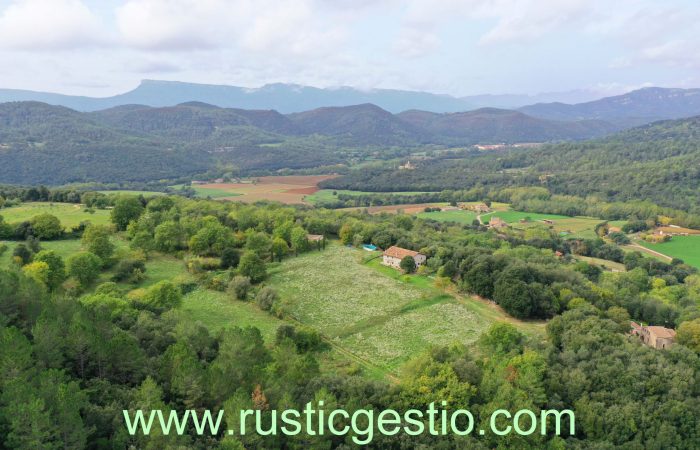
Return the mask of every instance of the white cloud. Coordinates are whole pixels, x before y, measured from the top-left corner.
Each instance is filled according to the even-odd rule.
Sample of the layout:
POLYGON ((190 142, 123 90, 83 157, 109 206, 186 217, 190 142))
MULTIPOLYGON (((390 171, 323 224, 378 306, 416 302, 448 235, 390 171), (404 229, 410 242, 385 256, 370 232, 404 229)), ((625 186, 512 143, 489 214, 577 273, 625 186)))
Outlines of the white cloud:
POLYGON ((275 54, 312 55, 329 51, 330 47, 338 43, 342 35, 343 23, 333 23, 335 9, 325 9, 330 14, 320 15, 312 0, 130 0, 117 9, 117 25, 125 44, 135 48, 147 50, 186 51, 205 49, 230 49, 254 52, 270 52, 275 54))
POLYGON ((587 0, 533 0, 521 1, 502 0, 492 2, 486 7, 477 9, 474 14, 488 18, 496 18, 497 22, 493 28, 481 37, 480 44, 492 44, 506 42, 519 42, 528 41, 543 36, 556 29, 578 22, 585 21, 591 10, 591 2, 587 0))
POLYGON ((429 54, 440 47, 441 41, 439 37, 434 33, 430 31, 422 31, 417 29, 405 28, 400 33, 394 44, 395 51, 400 55, 407 58, 418 58, 429 54))
POLYGON ((225 1, 217 0, 130 0, 116 10, 117 27, 125 44, 132 47, 150 50, 189 50, 215 47, 223 43, 226 18, 232 12, 227 10, 225 1))
POLYGON ((107 39, 99 20, 80 0, 19 0, 13 2, 0 13, 0 46, 7 49, 26 50, 59 50, 98 45, 106 43, 107 39))

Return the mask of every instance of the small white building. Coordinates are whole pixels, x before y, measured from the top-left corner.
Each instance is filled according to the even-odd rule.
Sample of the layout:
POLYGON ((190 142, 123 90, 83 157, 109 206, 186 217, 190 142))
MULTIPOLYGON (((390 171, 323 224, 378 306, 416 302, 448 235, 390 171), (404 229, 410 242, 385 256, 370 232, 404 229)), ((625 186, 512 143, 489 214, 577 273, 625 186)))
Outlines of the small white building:
POLYGON ((384 251, 382 264, 388 266, 398 269, 400 269, 400 263, 403 258, 407 256, 412 256, 418 268, 425 263, 427 258, 425 254, 395 246, 393 246, 384 251))

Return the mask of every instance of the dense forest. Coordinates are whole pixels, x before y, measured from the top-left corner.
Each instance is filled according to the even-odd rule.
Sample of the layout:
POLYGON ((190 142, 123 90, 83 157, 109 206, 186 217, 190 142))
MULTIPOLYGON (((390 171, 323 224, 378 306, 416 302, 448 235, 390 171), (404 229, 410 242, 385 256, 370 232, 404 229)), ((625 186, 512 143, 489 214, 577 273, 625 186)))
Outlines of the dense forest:
MULTIPOLYGON (((111 225, 84 224, 68 231, 47 214, 22 223, 0 222, 3 238, 19 241, 11 265, 0 270, 0 447, 9 449, 64 448, 354 448, 353 436, 309 435, 286 436, 236 435, 196 436, 192 429, 185 437, 161 434, 129 436, 123 421, 122 409, 255 409, 268 418, 272 411, 323 400, 329 408, 397 409, 424 408, 438 396, 451 408, 468 407, 483 424, 495 409, 571 409, 576 411, 575 435, 486 436, 383 436, 374 429, 372 448, 695 448, 699 447, 700 374, 700 275, 679 260, 668 264, 634 253, 623 254, 615 244, 596 239, 565 241, 547 230, 493 232, 482 227, 445 224, 403 215, 379 215, 267 204, 248 205, 171 197, 109 196, 88 192, 80 200, 97 208, 110 206, 111 225), (285 319, 286 305, 265 283, 270 263, 312 250, 305 236, 311 232, 352 246, 370 242, 383 248, 394 245, 422 251, 429 259, 422 271, 461 291, 491 299, 516 318, 550 318, 543 339, 527 336, 508 323, 495 323, 472 347, 440 345, 409 362, 396 380, 372 380, 361 371, 323 370, 317 359, 328 349, 316 331, 290 324, 278 327, 274 340, 265 341, 257 328, 229 326, 214 334, 181 311, 182 296, 198 288, 226 292, 232 302, 254 302, 261 310, 285 319), (174 256, 197 281, 165 280, 144 289, 126 290, 116 283, 143 277, 144 263, 157 252, 174 256), (646 347, 628 335, 630 319, 677 328, 679 344, 664 352, 646 347), (82 250, 65 259, 42 247, 44 241, 81 238, 82 250), (611 273, 572 257, 581 253, 624 262, 627 272, 611 273), (98 275, 112 267, 115 281, 96 283, 98 275), (117 234, 129 241, 128 251, 114 249, 117 234)), ((226 415, 227 427, 238 429, 236 415, 226 415)))
POLYGON ((74 182, 143 182, 192 176, 227 166, 233 166, 246 173, 284 169, 305 169, 341 164, 348 166, 367 160, 384 160, 405 156, 432 146, 445 147, 488 143, 582 139, 608 134, 613 128, 594 121, 560 122, 533 118, 518 112, 490 109, 456 114, 434 115, 417 123, 414 115, 394 115, 372 104, 320 109, 287 115, 276 112, 223 108, 196 102, 189 102, 170 107, 154 108, 136 105, 127 105, 90 113, 81 113, 67 108, 36 102, 0 103, 0 182, 57 185, 74 182))
POLYGON ((579 143, 560 143, 524 149, 515 148, 462 158, 448 156, 417 162, 417 170, 398 170, 382 167, 354 171, 343 177, 325 181, 322 185, 328 188, 385 192, 414 190, 419 191, 434 191, 479 188, 488 190, 498 187, 531 186, 544 186, 554 194, 574 196, 583 198, 591 196, 603 201, 616 201, 647 200, 657 204, 698 214, 700 201, 700 117, 660 122, 621 132, 607 138, 579 143))

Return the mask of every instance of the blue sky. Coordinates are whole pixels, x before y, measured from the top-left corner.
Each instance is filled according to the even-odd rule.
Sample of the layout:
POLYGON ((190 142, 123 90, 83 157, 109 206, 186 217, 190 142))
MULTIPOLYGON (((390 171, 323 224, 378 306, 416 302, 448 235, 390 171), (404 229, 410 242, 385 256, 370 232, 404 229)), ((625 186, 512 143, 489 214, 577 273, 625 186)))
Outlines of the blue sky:
POLYGON ((141 79, 162 79, 255 87, 275 81, 327 87, 345 85, 363 88, 396 88, 464 95, 491 93, 534 93, 583 90, 609 95, 644 86, 700 87, 700 3, 696 0, 402 0, 126 0, 0 0, 0 87, 30 89, 89 95, 112 95, 135 87, 141 79))

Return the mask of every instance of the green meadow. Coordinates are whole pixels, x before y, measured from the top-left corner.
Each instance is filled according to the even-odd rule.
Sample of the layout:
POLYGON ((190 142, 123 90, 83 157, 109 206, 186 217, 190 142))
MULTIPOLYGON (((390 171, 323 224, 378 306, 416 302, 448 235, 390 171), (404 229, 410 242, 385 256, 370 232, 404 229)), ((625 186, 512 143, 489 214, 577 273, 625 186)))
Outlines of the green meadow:
POLYGON ((94 209, 92 213, 87 211, 85 206, 80 204, 53 203, 45 202, 31 202, 8 208, 4 208, 0 209, 0 215, 8 223, 27 221, 33 217, 42 214, 51 214, 57 217, 61 222, 64 227, 73 227, 78 225, 84 221, 89 221, 96 224, 105 224, 109 222, 110 212, 107 210, 94 209))
POLYGON ((329 342, 352 354, 354 358, 367 362, 389 373, 396 372, 401 365, 427 347, 455 343, 470 344, 495 320, 508 320, 506 315, 475 300, 452 295, 435 287, 432 279, 416 275, 402 275, 398 271, 381 265, 378 258, 366 263, 367 252, 334 244, 321 252, 312 252, 288 259, 272 268, 268 284, 277 290, 286 309, 295 320, 320 331, 329 342))
MULTIPOLYGON (((342 190, 323 189, 304 197, 305 202, 316 205, 320 203, 338 201, 338 195, 358 196, 363 195, 370 195, 377 194, 377 192, 342 190)), ((402 196, 407 196, 428 193, 421 190, 421 192, 400 192, 382 193, 387 194, 402 196)))
POLYGON ((471 225, 474 220, 476 220, 477 216, 475 212, 464 210, 456 210, 452 211, 445 211, 423 212, 417 214, 417 217, 424 219, 429 219, 444 222, 453 222, 467 225, 471 225))
POLYGON ((673 236, 670 241, 663 243, 650 243, 643 241, 638 241, 639 244, 649 249, 672 257, 681 259, 686 263, 695 267, 700 268, 700 235, 692 235, 690 236, 673 236))

